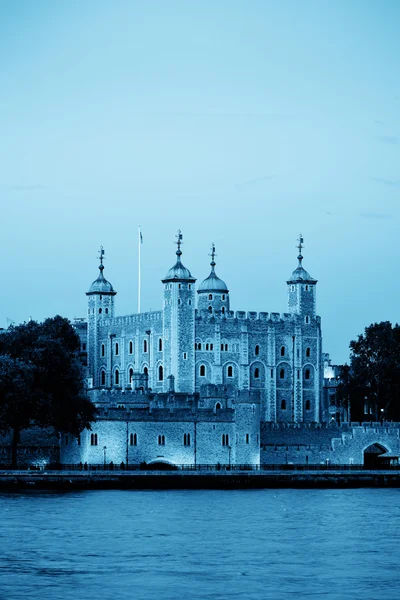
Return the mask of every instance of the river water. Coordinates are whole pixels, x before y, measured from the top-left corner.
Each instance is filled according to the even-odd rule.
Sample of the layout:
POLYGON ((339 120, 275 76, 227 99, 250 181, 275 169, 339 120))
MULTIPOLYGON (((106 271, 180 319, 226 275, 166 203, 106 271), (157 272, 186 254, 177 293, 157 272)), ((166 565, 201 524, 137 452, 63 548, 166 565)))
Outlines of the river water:
POLYGON ((40 493, 0 494, 0 598, 6 600, 22 599, 103 600, 129 599, 136 600, 214 599, 250 600, 255 599, 400 600, 400 489, 318 490, 285 490, 231 491, 91 491, 68 493, 40 493))

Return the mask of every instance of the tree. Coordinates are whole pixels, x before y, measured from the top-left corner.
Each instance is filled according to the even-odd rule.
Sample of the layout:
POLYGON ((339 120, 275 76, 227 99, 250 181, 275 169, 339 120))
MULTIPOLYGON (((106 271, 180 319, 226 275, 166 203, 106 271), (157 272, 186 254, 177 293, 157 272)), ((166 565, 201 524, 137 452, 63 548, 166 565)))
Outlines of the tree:
POLYGON ((346 378, 342 382, 340 393, 349 396, 351 404, 351 414, 353 420, 400 420, 400 326, 385 322, 372 324, 366 328, 364 334, 359 335, 357 340, 350 343, 350 368, 346 378))
POLYGON ((77 436, 85 428, 90 429, 90 423, 95 420, 96 409, 84 391, 83 368, 79 358, 80 341, 78 336, 68 320, 57 316, 38 323, 33 321, 11 328, 0 336, 0 431, 13 431, 13 467, 16 463, 16 448, 21 430, 33 426, 52 427, 58 432, 63 431, 77 436))

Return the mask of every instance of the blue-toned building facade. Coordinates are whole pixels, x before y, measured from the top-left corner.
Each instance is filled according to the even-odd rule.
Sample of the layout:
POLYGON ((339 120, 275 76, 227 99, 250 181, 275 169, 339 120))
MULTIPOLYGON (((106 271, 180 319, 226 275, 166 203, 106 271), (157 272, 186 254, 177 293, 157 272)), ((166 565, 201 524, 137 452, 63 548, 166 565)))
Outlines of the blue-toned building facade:
POLYGON ((196 288, 196 280, 183 264, 181 247, 182 235, 178 233, 176 261, 163 280, 163 305, 160 311, 120 316, 115 313, 115 292, 111 284, 104 278, 103 250, 100 257, 99 275, 88 290, 87 354, 88 383, 92 399, 101 407, 110 403, 110 392, 123 392, 136 388, 139 380, 143 382, 143 390, 158 394, 168 392, 172 374, 176 393, 201 393, 202 387, 212 383, 228 389, 255 391, 260 399, 260 421, 275 422, 324 422, 327 416, 323 402, 323 373, 321 319, 316 313, 316 282, 303 267, 302 237, 299 241, 298 266, 287 281, 288 297, 288 308, 286 313, 231 311, 229 288, 216 274, 215 249, 213 245, 210 275, 196 288))

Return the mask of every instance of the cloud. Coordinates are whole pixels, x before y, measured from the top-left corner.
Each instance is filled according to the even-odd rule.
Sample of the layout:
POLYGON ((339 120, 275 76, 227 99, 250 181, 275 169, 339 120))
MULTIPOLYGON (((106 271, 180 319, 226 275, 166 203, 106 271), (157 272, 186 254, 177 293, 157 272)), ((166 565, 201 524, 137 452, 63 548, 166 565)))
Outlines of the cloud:
POLYGON ((235 184, 235 187, 239 189, 248 186, 256 185, 256 184, 271 180, 274 178, 274 175, 271 175, 263 177, 257 178, 243 182, 235 184))
POLYGON ((370 177, 371 180, 391 187, 400 188, 400 181, 398 180, 391 180, 383 178, 375 177, 370 177))
POLYGON ((394 145, 398 144, 400 140, 399 137, 392 135, 376 135, 375 134, 374 139, 383 143, 394 145))
POLYGON ((22 185, 14 184, 2 184, 1 183, 0 188, 9 190, 14 191, 29 191, 43 189, 49 189, 45 186, 41 184, 22 185))
POLYGON ((375 219, 392 219, 392 215, 381 213, 360 213, 360 216, 364 218, 375 219))

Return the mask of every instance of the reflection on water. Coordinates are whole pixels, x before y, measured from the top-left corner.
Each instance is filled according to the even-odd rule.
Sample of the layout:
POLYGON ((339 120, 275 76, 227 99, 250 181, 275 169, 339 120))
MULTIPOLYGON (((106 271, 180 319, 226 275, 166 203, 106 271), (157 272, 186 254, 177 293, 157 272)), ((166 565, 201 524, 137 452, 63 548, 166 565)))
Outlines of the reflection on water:
POLYGON ((142 599, 170 600, 175 599, 285 599, 324 598, 328 600, 398 600, 400 596, 400 489, 362 489, 354 490, 172 491, 99 491, 68 493, 0 494, 0 598, 10 600, 22 598, 75 600, 142 599))

